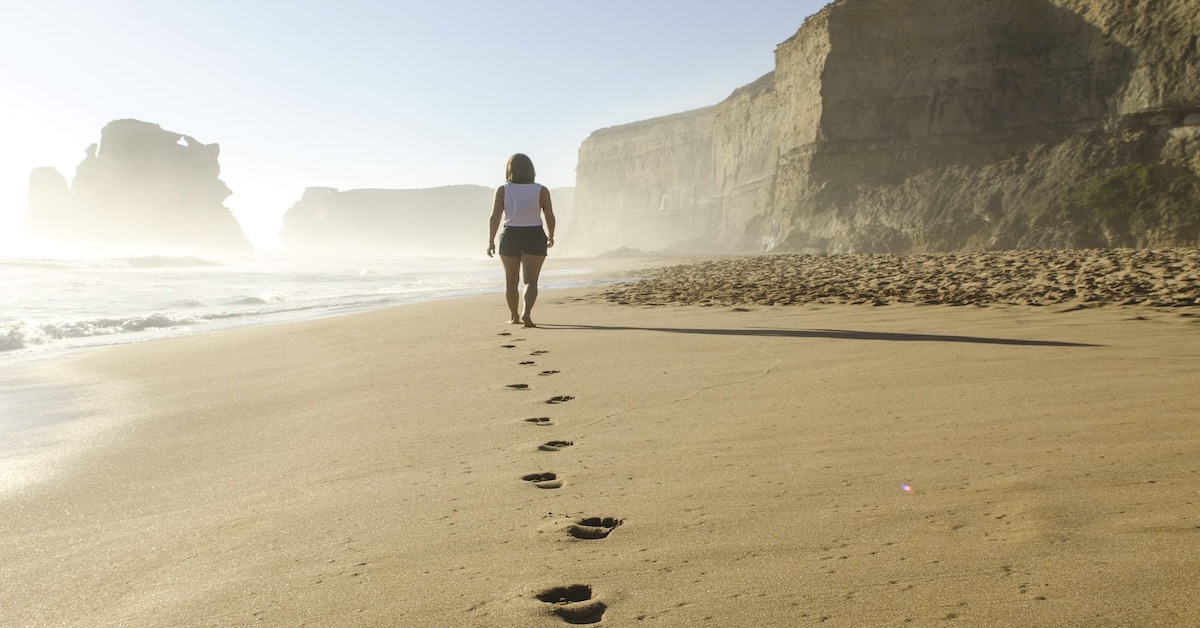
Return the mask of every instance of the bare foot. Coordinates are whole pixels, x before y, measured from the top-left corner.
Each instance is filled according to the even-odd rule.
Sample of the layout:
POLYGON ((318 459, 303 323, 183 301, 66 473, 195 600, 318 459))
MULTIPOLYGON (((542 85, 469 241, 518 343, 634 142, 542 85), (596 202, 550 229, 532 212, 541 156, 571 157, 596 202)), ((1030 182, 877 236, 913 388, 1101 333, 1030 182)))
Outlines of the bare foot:
POLYGON ((514 316, 510 318, 507 322, 509 324, 518 325, 516 324, 521 324, 524 322, 519 318, 514 316))
POLYGON ((537 326, 532 320, 529 316, 525 316, 521 321, 526 328, 533 328, 537 326))

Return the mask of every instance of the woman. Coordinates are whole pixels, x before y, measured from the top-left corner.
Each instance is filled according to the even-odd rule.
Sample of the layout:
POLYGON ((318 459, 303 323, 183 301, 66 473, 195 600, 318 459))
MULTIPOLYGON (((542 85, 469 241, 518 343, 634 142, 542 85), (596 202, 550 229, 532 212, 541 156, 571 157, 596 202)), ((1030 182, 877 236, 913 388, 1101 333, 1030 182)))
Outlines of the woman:
POLYGON ((500 226, 504 227, 499 243, 499 252, 506 274, 506 298, 510 313, 509 324, 522 324, 526 327, 536 327, 531 317, 531 311, 538 295, 538 278, 549 249, 554 243, 555 220, 549 189, 534 182, 535 170, 529 157, 518 153, 509 158, 506 169, 506 183, 496 190, 490 222, 490 233, 487 254, 490 258, 496 251, 496 236, 500 226), (525 286, 523 314, 519 314, 518 281, 523 274, 525 286))

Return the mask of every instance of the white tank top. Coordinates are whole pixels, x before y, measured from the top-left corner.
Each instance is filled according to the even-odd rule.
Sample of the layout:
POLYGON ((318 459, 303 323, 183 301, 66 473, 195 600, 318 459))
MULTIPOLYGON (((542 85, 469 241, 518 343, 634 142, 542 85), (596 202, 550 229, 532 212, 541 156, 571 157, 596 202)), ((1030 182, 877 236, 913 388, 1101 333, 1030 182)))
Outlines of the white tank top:
POLYGON ((503 226, 526 227, 542 226, 540 199, 542 186, 536 183, 526 184, 505 183, 504 188, 504 215, 503 226))

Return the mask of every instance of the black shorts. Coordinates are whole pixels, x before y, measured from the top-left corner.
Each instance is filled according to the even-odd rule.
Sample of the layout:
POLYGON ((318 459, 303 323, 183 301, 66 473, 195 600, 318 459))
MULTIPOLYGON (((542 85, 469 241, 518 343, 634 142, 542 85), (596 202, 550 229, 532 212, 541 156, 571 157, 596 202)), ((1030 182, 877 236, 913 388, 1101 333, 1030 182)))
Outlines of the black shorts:
POLYGON ((527 255, 546 256, 548 252, 548 243, 547 236, 542 226, 533 226, 525 227, 509 226, 504 228, 499 237, 499 255, 504 256, 516 256, 527 255))

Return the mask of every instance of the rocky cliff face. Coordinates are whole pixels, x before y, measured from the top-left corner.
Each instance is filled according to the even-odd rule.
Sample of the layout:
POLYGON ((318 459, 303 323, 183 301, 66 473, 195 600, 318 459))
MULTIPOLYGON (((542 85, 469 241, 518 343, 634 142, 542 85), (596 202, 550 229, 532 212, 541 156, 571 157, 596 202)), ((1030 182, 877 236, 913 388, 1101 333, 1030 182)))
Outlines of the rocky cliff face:
MULTIPOLYGON (((495 189, 477 185, 460 185, 423 189, 360 189, 340 191, 333 188, 315 187, 306 189, 302 198, 285 213, 282 237, 286 247, 296 249, 348 251, 371 251, 403 254, 478 255, 487 247, 488 221, 493 204, 495 189)), ((561 225, 570 215, 574 188, 560 188, 551 191, 556 217, 561 225)), ((556 236, 561 240, 565 232, 560 228, 556 236)))
POLYGON ((571 229, 588 241, 617 242, 630 247, 654 247, 666 232, 684 240, 703 236, 717 227, 719 207, 715 186, 711 176, 714 108, 708 108, 596 132, 581 147, 577 172, 576 199, 590 199, 587 211, 576 217, 571 229))
POLYGON ((824 250, 834 252, 887 252, 1042 247, 1200 245, 1200 15, 1191 0, 1163 0, 1152 8, 1114 0, 1016 0, 968 3, 955 0, 839 0, 807 20, 796 35, 776 48, 776 70, 707 110, 597 131, 580 148, 577 228, 595 250, 618 247, 742 250, 824 250))
POLYGON ((36 168, 30 177, 29 210, 24 219, 24 228, 33 236, 58 241, 103 244, 153 244, 247 251, 251 247, 239 224, 223 203, 231 192, 219 177, 219 145, 201 143, 189 136, 163 130, 159 125, 128 119, 111 122, 103 128, 99 145, 90 145, 71 186, 54 168, 36 168))

